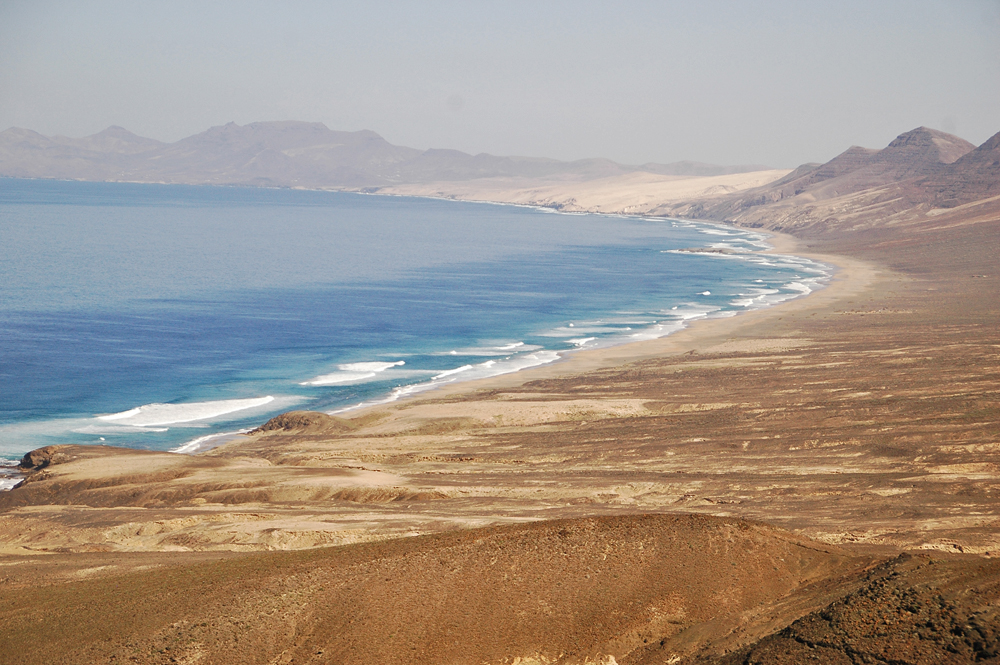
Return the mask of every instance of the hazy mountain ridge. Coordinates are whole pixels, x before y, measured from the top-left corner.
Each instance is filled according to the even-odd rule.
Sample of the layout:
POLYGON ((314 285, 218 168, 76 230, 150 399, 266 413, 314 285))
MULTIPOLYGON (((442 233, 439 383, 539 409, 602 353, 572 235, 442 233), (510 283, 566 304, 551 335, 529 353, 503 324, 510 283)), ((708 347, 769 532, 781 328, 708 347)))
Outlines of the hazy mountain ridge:
POLYGON ((372 131, 343 132, 331 130, 321 123, 287 121, 221 125, 170 144, 140 137, 118 126, 84 138, 47 137, 27 129, 12 128, 0 133, 0 176, 43 178, 347 189, 375 188, 393 184, 436 181, 457 181, 493 177, 593 179, 637 172, 692 176, 719 175, 767 169, 760 165, 720 166, 695 162, 630 166, 599 158, 566 162, 550 159, 496 156, 484 153, 472 155, 456 150, 436 149, 422 150, 394 145, 372 131))

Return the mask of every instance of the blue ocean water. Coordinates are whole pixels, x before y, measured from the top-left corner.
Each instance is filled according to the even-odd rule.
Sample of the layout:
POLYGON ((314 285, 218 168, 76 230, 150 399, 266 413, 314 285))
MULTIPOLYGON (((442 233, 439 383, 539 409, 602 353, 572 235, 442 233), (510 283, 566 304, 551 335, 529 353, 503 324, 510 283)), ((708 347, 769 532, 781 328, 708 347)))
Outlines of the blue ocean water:
POLYGON ((573 350, 663 336, 700 317, 730 315, 808 293, 830 275, 827 267, 802 258, 756 254, 767 245, 761 233, 677 220, 560 214, 531 208, 334 192, 0 179, 0 458, 16 458, 28 450, 53 443, 101 443, 150 449, 194 451, 215 435, 252 427, 283 411, 298 407, 332 412, 393 399, 455 381, 489 376, 555 361, 573 350), (737 255, 677 252, 690 247, 731 248, 737 255))

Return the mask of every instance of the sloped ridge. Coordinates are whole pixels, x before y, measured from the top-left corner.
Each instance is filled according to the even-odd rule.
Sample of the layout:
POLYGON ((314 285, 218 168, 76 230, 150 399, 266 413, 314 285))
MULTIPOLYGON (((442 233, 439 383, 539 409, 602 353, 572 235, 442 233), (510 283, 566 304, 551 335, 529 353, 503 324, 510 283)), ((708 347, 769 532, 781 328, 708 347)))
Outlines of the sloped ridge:
POLYGON ((925 127, 920 127, 898 136, 879 154, 879 158, 899 164, 920 163, 932 163, 951 164, 977 147, 967 141, 947 133, 925 127))
POLYGON ((967 153, 948 167, 918 183, 932 201, 935 206, 947 208, 994 196, 1000 196, 1000 133, 997 133, 976 149, 967 153))
POLYGON ((942 165, 952 163, 976 147, 959 137, 935 130, 920 127, 899 135, 882 150, 875 150, 853 146, 830 161, 808 174, 796 184, 796 194, 810 191, 819 198, 858 191, 874 186, 902 181, 914 177, 935 173, 942 165))
MULTIPOLYGON (((47 588, 43 597, 0 589, 0 600, 8 609, 0 636, 16 639, 36 624, 35 602, 46 607, 45 639, 35 643, 22 662, 106 662, 136 654, 168 653, 179 662, 351 662, 384 664, 554 662, 662 662, 711 647, 738 629, 750 639, 767 633, 774 614, 754 611, 802 590, 808 582, 855 574, 867 560, 759 523, 691 515, 648 515, 566 520, 481 529, 322 550, 261 554, 217 563, 169 568, 47 588)), ((804 612, 797 608, 778 625, 785 625, 804 612)))
POLYGON ((789 206, 798 205, 796 225, 825 223, 811 217, 808 206, 824 201, 866 192, 870 193, 866 205, 879 206, 883 215, 891 215, 899 209, 910 209, 920 205, 952 206, 986 197, 997 189, 996 145, 1000 143, 995 137, 979 148, 956 136, 925 127, 919 127, 898 136, 881 150, 853 146, 823 165, 804 165, 776 182, 716 201, 692 202, 672 206, 661 212, 717 219, 726 219, 781 230, 789 206), (769 214, 775 205, 783 206, 779 214, 769 214))
POLYGON ((977 558, 936 560, 926 555, 903 555, 866 574, 862 587, 751 646, 717 659, 697 660, 722 665, 741 665, 745 663, 770 663, 777 665, 807 662, 842 663, 886 663, 919 665, 923 663, 1000 663, 1000 611, 995 604, 1000 587, 1000 561, 977 558))

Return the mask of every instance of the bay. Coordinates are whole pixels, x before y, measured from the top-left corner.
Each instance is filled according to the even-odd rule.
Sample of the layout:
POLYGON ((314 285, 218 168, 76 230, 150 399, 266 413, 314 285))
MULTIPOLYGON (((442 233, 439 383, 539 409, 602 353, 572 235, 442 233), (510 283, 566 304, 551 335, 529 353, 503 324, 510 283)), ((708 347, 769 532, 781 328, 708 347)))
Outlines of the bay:
POLYGON ((700 317, 731 315, 809 293, 829 277, 829 268, 802 258, 759 254, 767 245, 762 233, 680 220, 555 213, 534 208, 337 192, 0 179, 0 457, 16 458, 28 450, 53 443, 97 443, 163 450, 195 451, 214 435, 246 429, 293 407, 333 412, 396 399, 454 381, 485 377, 556 361, 575 350, 663 336, 700 317), (724 249, 732 254, 678 252, 693 247, 724 249))

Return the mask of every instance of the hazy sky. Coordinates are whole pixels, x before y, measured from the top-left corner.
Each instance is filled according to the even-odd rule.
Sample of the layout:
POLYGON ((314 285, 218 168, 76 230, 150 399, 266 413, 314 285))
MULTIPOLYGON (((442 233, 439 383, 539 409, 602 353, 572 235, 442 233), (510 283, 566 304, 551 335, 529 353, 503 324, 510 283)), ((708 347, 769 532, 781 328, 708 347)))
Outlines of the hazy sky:
POLYGON ((570 159, 602 155, 625 163, 689 159, 727 164, 760 163, 783 167, 828 159, 852 144, 881 148, 899 133, 923 125, 954 132, 978 145, 1000 129, 1000 0, 912 0, 724 2, 559 2, 546 0, 489 2, 181 2, 60 2, 0 0, 0 130, 16 125, 51 135, 84 136, 115 124, 145 136, 170 142, 226 122, 293 119, 323 122, 334 130, 372 129, 398 145, 570 159))

